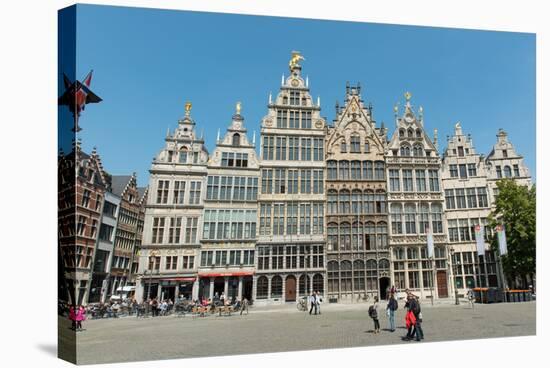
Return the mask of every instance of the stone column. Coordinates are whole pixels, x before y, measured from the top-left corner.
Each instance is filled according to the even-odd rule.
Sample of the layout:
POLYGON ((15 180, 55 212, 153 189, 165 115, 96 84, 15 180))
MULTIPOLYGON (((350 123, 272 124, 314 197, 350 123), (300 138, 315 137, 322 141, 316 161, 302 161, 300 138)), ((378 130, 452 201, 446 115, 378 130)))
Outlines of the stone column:
POLYGON ((175 302, 178 298, 179 294, 180 284, 176 283, 175 287, 174 298, 173 302, 175 303, 175 302))
POLYGON ((296 299, 298 300, 300 297, 300 279, 302 275, 300 274, 298 274, 296 280, 296 299))
POLYGON ((144 281, 141 277, 137 279, 136 284, 135 298, 138 303, 142 303, 143 302, 144 294, 144 281))
POLYGON ((254 302, 255 301, 257 296, 257 276, 253 276, 252 294, 252 298, 254 302))
POLYGON ((228 297, 228 278, 226 275, 224 278, 224 293, 226 300, 228 297))
POLYGON ((286 289, 286 277, 289 275, 281 275, 282 281, 282 288, 281 301, 283 304, 286 300, 286 293, 285 295, 286 289))
POLYGON ((243 284, 242 281, 242 276, 239 276, 238 279, 238 292, 237 299, 240 300, 242 299, 242 288, 243 284))
POLYGON ((268 288, 267 299, 270 300, 271 300, 271 286, 272 276, 269 276, 268 279, 268 288))
POLYGON ((209 294, 209 298, 212 300, 214 296, 214 278, 210 277, 209 294))
POLYGON ((194 300, 198 299, 199 295, 199 278, 197 277, 194 282, 193 284, 192 291, 192 299, 194 300))

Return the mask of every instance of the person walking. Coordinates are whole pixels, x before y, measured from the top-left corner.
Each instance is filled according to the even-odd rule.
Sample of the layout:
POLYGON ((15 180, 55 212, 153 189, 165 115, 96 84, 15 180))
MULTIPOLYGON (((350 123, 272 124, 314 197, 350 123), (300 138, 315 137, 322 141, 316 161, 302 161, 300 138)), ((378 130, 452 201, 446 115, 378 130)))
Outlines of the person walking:
POLYGON ((77 309, 75 317, 76 323, 76 330, 78 331, 82 331, 82 321, 85 320, 86 309, 81 305, 79 305, 78 309, 77 309))
POLYGON ((241 304, 240 314, 241 316, 246 309, 246 313, 248 316, 248 299, 244 297, 243 298, 241 304))
POLYGON ((395 330, 395 312, 398 308, 398 303, 393 293, 390 293, 390 295, 386 309, 389 323, 389 330, 392 332, 396 331, 395 330))
POLYGON ((468 300, 472 309, 474 309, 475 297, 474 293, 472 289, 469 289, 467 294, 468 300))
POLYGON ((374 302, 369 308, 368 313, 369 315, 372 319, 374 323, 374 329, 373 333, 377 335, 380 331, 380 326, 378 316, 378 296, 374 296, 374 302))
POLYGON ((311 306, 309 312, 310 316, 311 315, 313 310, 315 310, 315 313, 313 314, 317 315, 317 307, 318 309, 317 303, 316 296, 315 292, 312 292, 311 297, 311 306))
POLYGON ((319 292, 320 291, 316 291, 316 303, 318 314, 321 314, 321 308, 322 298, 319 292))

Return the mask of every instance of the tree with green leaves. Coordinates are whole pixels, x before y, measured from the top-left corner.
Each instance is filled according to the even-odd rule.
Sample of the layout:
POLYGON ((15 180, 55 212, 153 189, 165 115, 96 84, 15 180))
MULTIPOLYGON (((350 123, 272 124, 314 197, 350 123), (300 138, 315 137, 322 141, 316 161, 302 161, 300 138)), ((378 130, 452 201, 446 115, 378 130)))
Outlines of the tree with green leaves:
MULTIPOLYGON (((528 278, 532 281, 536 271, 536 192, 534 184, 531 188, 520 185, 510 179, 504 179, 497 182, 498 193, 495 203, 495 207, 489 217, 489 224, 492 230, 499 224, 504 225, 507 242, 507 254, 501 257, 504 274, 508 282, 508 286, 512 288, 528 288, 528 278)), ((496 233, 493 234, 491 243, 492 249, 499 255, 499 248, 496 233)))

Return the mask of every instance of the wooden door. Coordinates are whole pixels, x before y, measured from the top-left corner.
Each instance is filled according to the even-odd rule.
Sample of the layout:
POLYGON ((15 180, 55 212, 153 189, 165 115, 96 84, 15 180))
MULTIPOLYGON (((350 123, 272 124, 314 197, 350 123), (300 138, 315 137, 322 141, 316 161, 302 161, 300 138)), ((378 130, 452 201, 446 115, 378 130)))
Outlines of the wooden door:
POLYGON ((286 278, 285 291, 285 301, 296 301, 296 278, 293 276, 289 276, 286 278))
POLYGON ((437 271, 437 279, 438 297, 441 298, 447 298, 448 296, 447 275, 446 271, 437 271))

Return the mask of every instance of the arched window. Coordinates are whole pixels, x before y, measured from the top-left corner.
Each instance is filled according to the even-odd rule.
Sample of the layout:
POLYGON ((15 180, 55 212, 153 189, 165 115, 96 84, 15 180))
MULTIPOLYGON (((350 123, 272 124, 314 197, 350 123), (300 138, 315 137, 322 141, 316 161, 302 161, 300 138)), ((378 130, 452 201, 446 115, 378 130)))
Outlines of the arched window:
POLYGON ((379 249, 386 249, 388 248, 387 235, 387 223, 385 222, 378 222, 376 225, 376 230, 377 242, 379 249))
POLYGON ((429 207, 427 203, 421 203, 419 207, 419 213, 418 217, 419 227, 419 233, 423 234, 426 233, 426 229, 430 226, 429 219, 429 207))
POLYGON ((379 262, 379 270, 381 271, 385 271, 389 270, 390 266, 390 264, 388 260, 386 259, 380 259, 379 262))
POLYGON ((345 260, 341 262, 341 291, 344 292, 348 292, 352 291, 352 265, 350 261, 345 260))
POLYGON ((405 131, 404 129, 400 129, 399 132, 399 136, 400 138, 404 138, 405 136, 405 131))
POLYGON ((340 144, 341 153, 345 153, 347 152, 347 148, 346 141, 344 140, 342 140, 340 144))
POLYGON ((328 180, 336 180, 337 178, 337 162, 334 160, 331 160, 327 161, 327 170, 328 180))
POLYGON ((363 168, 362 179, 365 180, 372 180, 373 178, 373 162, 371 161, 363 161, 362 164, 363 168))
POLYGON ((417 157, 421 157, 424 156, 423 151, 423 149, 421 145, 415 145, 413 148, 413 156, 417 157))
POLYGON ((414 204, 406 204, 405 207, 405 233, 408 234, 415 234, 416 232, 416 209, 414 204))
POLYGON ((350 176, 350 172, 349 161, 342 160, 344 161, 339 161, 339 179, 342 180, 349 180, 350 176))
POLYGON ((395 234, 402 234, 402 208, 401 204, 392 204, 390 209, 391 213, 391 219, 392 233, 395 234))
POLYGON ((361 222, 355 221, 352 225, 352 233, 353 237, 352 242, 352 246, 354 250, 362 250, 364 249, 363 230, 363 225, 361 222))
POLYGON ((378 180, 384 180, 385 176, 384 162, 382 161, 375 161, 375 179, 378 180))
POLYGON ((433 228, 433 233, 443 233, 442 218, 442 208, 441 204, 436 203, 431 205, 432 229, 433 228))
POLYGON ((315 274, 313 277, 313 290, 319 292, 320 294, 324 294, 324 283, 323 276, 320 274, 315 274))
POLYGON ((232 138, 232 145, 235 146, 239 146, 240 144, 240 135, 237 133, 235 133, 232 138))
POLYGON ((350 194, 349 190, 341 190, 339 193, 339 201, 340 211, 338 211, 342 214, 348 214, 351 212, 350 209, 350 194))
POLYGON ((356 189, 355 188, 352 192, 352 198, 351 196, 352 202, 352 213, 357 215, 361 213, 362 213, 362 209, 361 200, 362 194, 360 190, 356 189))
POLYGON ((344 222, 340 224, 340 249, 343 250, 351 250, 351 224, 348 222, 344 222))
POLYGON ((350 153, 360 153, 360 136, 356 134, 353 134, 350 138, 350 153))
POLYGON ((277 275, 272 278, 271 283, 271 298, 281 298, 282 296, 282 278, 277 275))
POLYGON ((504 176, 505 178, 509 178, 512 177, 512 172, 510 166, 506 165, 505 167, 504 165, 504 176))
POLYGON ((328 285, 328 289, 329 293, 338 293, 339 289, 339 266, 337 262, 338 261, 329 261, 327 264, 328 285))
POLYGON ((328 213, 331 214, 336 214, 338 213, 338 209, 337 204, 338 204, 337 191, 332 189, 328 191, 328 213))
POLYGON ((400 155, 402 156, 409 157, 411 152, 410 151, 410 147, 407 145, 402 145, 400 149, 400 155))
POLYGON ((416 132, 416 137, 418 138, 422 138, 422 134, 420 129, 417 129, 416 132))
POLYGON ((301 275, 299 279, 299 294, 300 296, 304 296, 309 295, 310 291, 310 277, 306 275, 301 275))
POLYGON ((262 276, 257 279, 256 285, 257 289, 257 293, 256 298, 259 299, 266 299, 268 296, 268 280, 266 276, 262 276))
POLYGON ((354 180, 361 180, 361 162, 359 161, 351 161, 351 179, 354 180))
POLYGON ((415 137, 414 136, 414 134, 412 129, 408 129, 407 134, 409 138, 415 137))
POLYGON ((366 190, 363 195, 364 207, 364 213, 372 214, 375 213, 375 195, 373 191, 371 190, 366 190))
POLYGON ((327 232, 328 250, 337 250, 338 248, 338 225, 335 223, 329 223, 328 225, 327 232))
POLYGON ((370 152, 370 145, 368 140, 366 138, 365 141, 365 151, 363 152, 368 153, 370 152))
POLYGON ((373 222, 366 222, 364 232, 365 230, 365 248, 367 251, 376 249, 376 230, 375 223, 373 222))
POLYGON ((381 190, 377 190, 375 196, 375 209, 376 213, 386 213, 386 195, 385 191, 381 190))
POLYGON ((367 290, 372 291, 377 291, 378 289, 377 274, 377 264, 375 260, 369 259, 371 260, 367 260, 366 265, 367 290))
POLYGON ((365 289, 365 266, 363 261, 361 260, 355 260, 353 263, 353 269, 354 287, 354 291, 364 291, 365 289))

